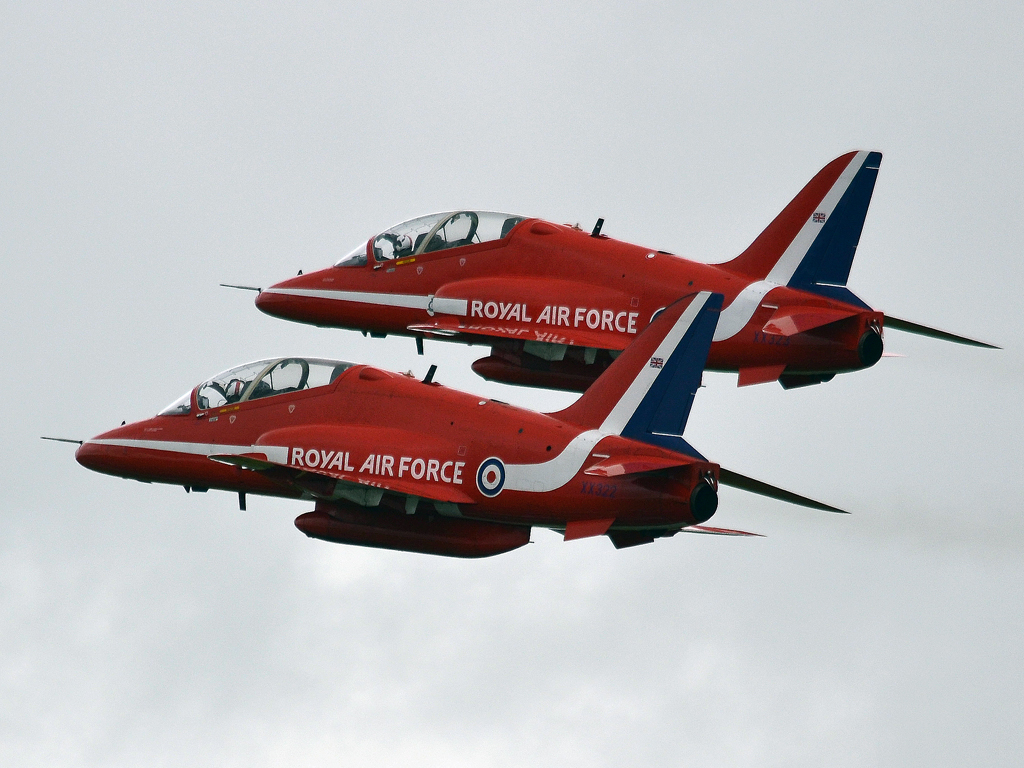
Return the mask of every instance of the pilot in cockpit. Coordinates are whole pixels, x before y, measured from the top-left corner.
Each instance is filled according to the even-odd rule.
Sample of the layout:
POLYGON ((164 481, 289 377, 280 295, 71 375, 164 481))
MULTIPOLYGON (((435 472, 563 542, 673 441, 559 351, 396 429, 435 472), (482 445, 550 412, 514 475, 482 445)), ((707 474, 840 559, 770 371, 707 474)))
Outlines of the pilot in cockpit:
POLYGON ((367 246, 360 245, 335 264, 340 267, 366 266, 368 249, 377 265, 393 260, 417 256, 470 245, 504 239, 524 217, 495 212, 462 210, 458 211, 432 214, 407 221, 395 226, 371 239, 367 246))

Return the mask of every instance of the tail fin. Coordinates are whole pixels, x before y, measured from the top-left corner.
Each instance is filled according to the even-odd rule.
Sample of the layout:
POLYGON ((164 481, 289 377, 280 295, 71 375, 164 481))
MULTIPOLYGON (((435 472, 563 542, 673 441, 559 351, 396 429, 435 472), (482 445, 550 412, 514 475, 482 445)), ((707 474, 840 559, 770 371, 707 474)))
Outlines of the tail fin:
POLYGON ((573 405, 554 415, 566 421, 612 434, 617 434, 703 459, 682 437, 695 394, 701 383, 702 374, 723 303, 723 296, 705 291, 678 300, 660 313, 573 405))
POLYGON ((721 267, 752 277, 813 292, 867 307, 845 288, 872 194, 882 156, 880 152, 857 151, 845 154, 826 165, 801 191, 743 253, 721 267))

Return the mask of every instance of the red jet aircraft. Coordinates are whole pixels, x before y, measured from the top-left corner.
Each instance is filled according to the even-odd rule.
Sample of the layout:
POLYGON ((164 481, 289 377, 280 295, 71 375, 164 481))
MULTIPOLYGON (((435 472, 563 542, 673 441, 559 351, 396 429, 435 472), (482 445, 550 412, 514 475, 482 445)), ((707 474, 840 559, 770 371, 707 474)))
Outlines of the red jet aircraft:
POLYGON ((426 216, 400 224, 370 239, 332 267, 293 278, 260 291, 255 305, 270 315, 320 326, 361 330, 375 336, 394 334, 414 335, 421 352, 423 337, 492 345, 492 353, 472 366, 484 379, 583 392, 664 307, 691 291, 707 290, 723 294, 726 301, 707 363, 709 370, 738 371, 740 386, 777 380, 787 388, 829 381, 837 373, 870 367, 883 355, 882 326, 978 346, 992 346, 882 314, 858 299, 846 285, 881 160, 881 153, 862 151, 845 154, 825 166, 742 254, 727 263, 710 265, 611 239, 600 233, 602 219, 591 233, 533 218, 466 210, 426 216))
POLYGON ((185 485, 186 490, 222 489, 237 492, 243 509, 248 492, 316 501, 315 511, 297 517, 296 526, 308 535, 330 541, 453 556, 480 557, 508 551, 529 542, 531 525, 561 530, 566 540, 606 534, 620 549, 684 531, 731 534, 744 533, 701 526, 717 511, 719 482, 817 509, 842 511, 725 470, 703 457, 681 437, 722 307, 722 296, 703 291, 673 303, 629 346, 577 402, 558 413, 542 414, 443 387, 431 381, 433 369, 423 382, 369 366, 324 360, 285 357, 234 368, 200 385, 153 418, 112 430, 82 444, 75 458, 89 469, 137 480, 185 485))

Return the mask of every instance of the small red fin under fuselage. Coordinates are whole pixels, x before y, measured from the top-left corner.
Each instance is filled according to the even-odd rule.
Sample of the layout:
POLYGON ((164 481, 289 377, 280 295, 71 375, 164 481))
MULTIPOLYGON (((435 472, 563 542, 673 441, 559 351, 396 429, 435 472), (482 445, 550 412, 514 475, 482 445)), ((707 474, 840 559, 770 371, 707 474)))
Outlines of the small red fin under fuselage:
POLYGON ((774 366, 754 367, 743 367, 739 368, 738 386, 742 387, 756 384, 772 382, 778 380, 785 370, 786 365, 772 365, 774 366))
POLYGON ((614 522, 614 518, 608 519, 570 521, 566 524, 564 536, 565 541, 582 538, 604 535, 614 522))

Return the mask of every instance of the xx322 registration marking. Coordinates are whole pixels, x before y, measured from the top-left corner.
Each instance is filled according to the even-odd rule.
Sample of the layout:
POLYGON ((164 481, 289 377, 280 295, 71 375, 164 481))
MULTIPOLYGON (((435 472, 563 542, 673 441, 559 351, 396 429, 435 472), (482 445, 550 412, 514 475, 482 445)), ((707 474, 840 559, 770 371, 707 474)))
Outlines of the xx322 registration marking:
POLYGON ((617 492, 618 484, 599 483, 586 481, 582 481, 581 494, 599 496, 607 498, 613 498, 617 492))

